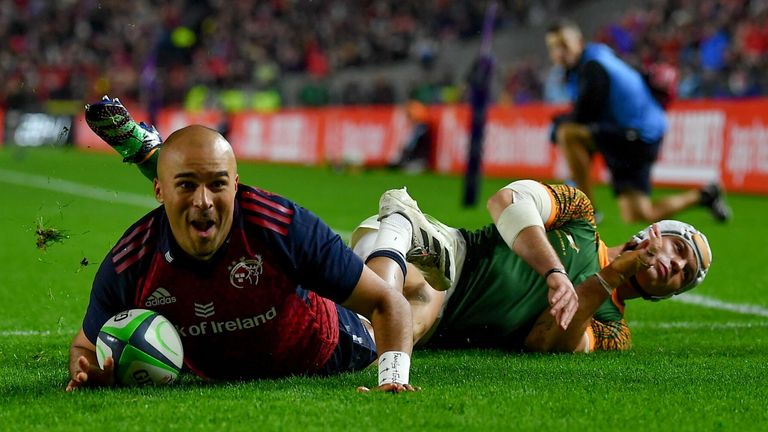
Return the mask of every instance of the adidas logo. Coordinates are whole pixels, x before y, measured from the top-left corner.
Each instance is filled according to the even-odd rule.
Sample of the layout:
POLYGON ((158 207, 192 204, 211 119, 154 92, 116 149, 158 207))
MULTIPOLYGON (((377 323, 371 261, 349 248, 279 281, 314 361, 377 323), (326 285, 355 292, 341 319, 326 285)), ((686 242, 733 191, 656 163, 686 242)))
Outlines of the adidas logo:
POLYGON ((152 307, 164 305, 171 304, 176 302, 176 297, 171 295, 166 289, 160 287, 153 292, 146 300, 144 304, 147 307, 152 307))
POLYGON ((194 303, 195 315, 203 318, 207 318, 215 314, 213 302, 206 304, 202 304, 194 303))

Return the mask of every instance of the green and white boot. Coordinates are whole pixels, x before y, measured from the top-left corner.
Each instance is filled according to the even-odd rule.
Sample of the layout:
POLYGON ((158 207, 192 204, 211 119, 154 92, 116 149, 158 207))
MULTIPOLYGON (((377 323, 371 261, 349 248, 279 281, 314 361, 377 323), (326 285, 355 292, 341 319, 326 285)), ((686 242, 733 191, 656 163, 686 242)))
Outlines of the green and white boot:
POLYGON ((85 105, 85 118, 88 125, 98 136, 123 156, 123 162, 136 164, 144 175, 153 180, 156 176, 156 166, 158 151, 162 145, 162 139, 156 128, 143 122, 137 123, 118 99, 111 99, 105 95, 102 100, 96 103, 85 105))

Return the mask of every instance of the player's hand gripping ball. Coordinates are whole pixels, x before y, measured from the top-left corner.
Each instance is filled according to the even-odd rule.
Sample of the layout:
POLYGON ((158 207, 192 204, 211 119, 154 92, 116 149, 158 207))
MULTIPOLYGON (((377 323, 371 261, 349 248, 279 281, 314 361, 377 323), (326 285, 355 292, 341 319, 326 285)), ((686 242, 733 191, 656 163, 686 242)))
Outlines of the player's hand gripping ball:
POLYGON ((158 385, 171 383, 178 375, 183 363, 183 349, 179 335, 173 325, 164 317, 153 311, 142 309, 133 309, 116 314, 101 327, 96 344, 96 352, 99 365, 103 370, 105 358, 110 357, 114 358, 115 381, 123 385, 134 386, 151 384, 158 385))

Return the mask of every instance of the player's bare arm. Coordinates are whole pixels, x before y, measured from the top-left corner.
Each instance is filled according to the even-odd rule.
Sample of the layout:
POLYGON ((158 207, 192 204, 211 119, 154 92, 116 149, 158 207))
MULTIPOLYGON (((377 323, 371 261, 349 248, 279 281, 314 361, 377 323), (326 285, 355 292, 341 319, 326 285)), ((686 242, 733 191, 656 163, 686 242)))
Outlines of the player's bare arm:
POLYGON ((549 290, 548 297, 551 312, 559 326, 563 329, 567 328, 578 306, 578 299, 575 291, 562 263, 546 237, 545 222, 551 218, 553 210, 550 195, 542 184, 531 181, 520 181, 511 184, 495 193, 487 202, 488 210, 500 234, 514 252, 522 258, 528 265, 545 278, 549 290))
POLYGON ((549 311, 542 312, 526 339, 525 345, 528 350, 538 352, 582 352, 589 349, 589 342, 586 335, 587 327, 591 322, 593 314, 609 295, 595 277, 589 277, 576 287, 576 291, 579 297, 578 307, 568 328, 564 330, 558 326, 549 311))
POLYGON ((72 391, 85 386, 97 386, 112 385, 114 382, 113 367, 114 363, 112 357, 106 358, 103 371, 99 366, 97 361, 95 345, 88 340, 81 328, 73 340, 70 349, 70 361, 69 366, 70 376, 70 380, 67 385, 66 391, 72 391))
POLYGON ((380 356, 380 361, 390 361, 396 375, 390 377, 376 387, 376 390, 396 392, 418 390, 408 382, 408 375, 413 344, 412 324, 410 307, 404 296, 392 289, 369 268, 363 266, 363 272, 351 296, 341 305, 370 319, 374 330, 376 346, 380 356))
POLYGON ((587 329, 597 308, 610 296, 615 289, 641 270, 652 266, 655 262, 657 250, 661 247, 661 234, 655 224, 649 232, 650 240, 644 247, 631 251, 624 252, 607 266, 595 275, 586 279, 575 288, 579 298, 579 304, 569 327, 564 330, 557 327, 551 315, 545 311, 539 318, 526 339, 526 348, 532 351, 543 352, 549 352, 553 351, 562 352, 588 351, 589 345, 587 329))

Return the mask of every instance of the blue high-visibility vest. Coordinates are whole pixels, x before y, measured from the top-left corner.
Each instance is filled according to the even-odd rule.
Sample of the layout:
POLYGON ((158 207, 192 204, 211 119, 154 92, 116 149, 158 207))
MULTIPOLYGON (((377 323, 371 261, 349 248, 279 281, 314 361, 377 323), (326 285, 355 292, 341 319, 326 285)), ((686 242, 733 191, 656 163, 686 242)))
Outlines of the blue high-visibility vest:
MULTIPOLYGON (((667 120, 664 111, 652 95, 649 88, 640 73, 617 57, 609 47, 603 44, 588 43, 580 60, 579 67, 589 61, 596 61, 605 69, 610 81, 610 87, 607 105, 600 116, 600 121, 612 123, 623 129, 634 129, 643 141, 653 143, 660 141, 667 128, 667 120)), ((571 74, 567 83, 570 96, 573 101, 578 100, 579 78, 578 74, 571 74)))

